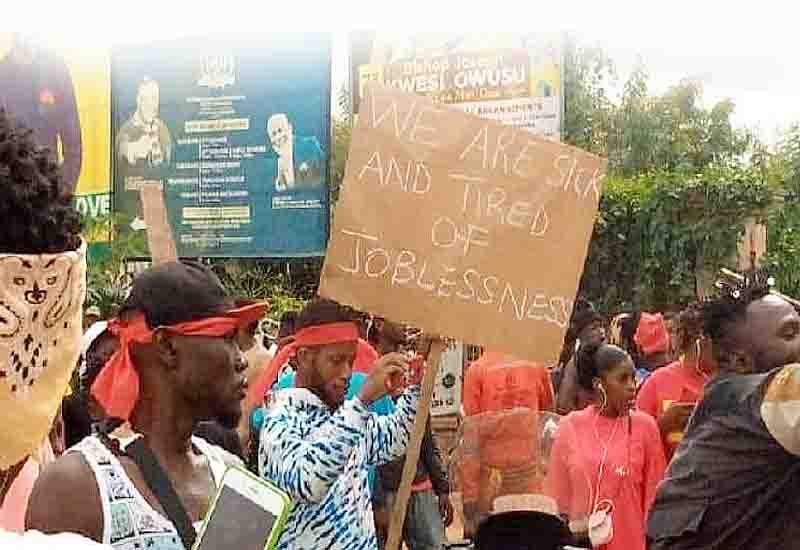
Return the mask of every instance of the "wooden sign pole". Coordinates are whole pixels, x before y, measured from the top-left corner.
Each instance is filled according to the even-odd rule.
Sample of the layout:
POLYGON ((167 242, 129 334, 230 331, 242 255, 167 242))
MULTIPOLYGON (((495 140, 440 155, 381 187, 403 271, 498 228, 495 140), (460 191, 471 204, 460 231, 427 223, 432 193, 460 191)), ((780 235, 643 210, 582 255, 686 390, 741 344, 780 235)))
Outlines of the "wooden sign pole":
POLYGON ((423 438, 430 411, 433 392, 439 367, 441 356, 446 345, 444 340, 438 339, 432 343, 426 369, 422 383, 421 395, 410 440, 407 449, 401 482, 396 496, 391 518, 386 550, 399 550, 400 546, 408 502, 411 492, 411 488, 416 472, 423 438))
POLYGON ((169 221, 161 185, 145 184, 140 191, 144 220, 147 227, 146 231, 151 260, 153 265, 166 262, 178 260, 177 250, 169 221))

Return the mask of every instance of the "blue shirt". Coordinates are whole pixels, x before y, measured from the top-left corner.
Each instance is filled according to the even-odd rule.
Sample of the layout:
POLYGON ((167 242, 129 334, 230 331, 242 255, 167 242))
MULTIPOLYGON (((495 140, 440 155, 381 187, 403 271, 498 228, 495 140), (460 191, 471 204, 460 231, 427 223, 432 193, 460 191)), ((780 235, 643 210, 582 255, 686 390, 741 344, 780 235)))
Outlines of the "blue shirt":
MULTIPOLYGON (((395 404, 389 396, 385 396, 380 399, 372 403, 369 407, 369 412, 387 417, 395 411, 395 404)), ((347 394, 346 399, 353 399, 360 391, 368 376, 363 373, 352 373, 347 394)), ((263 407, 258 407, 253 411, 253 415, 251 419, 251 425, 252 433, 260 433, 263 426, 264 416, 264 412, 263 407)), ((272 388, 276 390, 294 388, 295 373, 291 370, 283 375, 272 388)), ((370 468, 368 476, 371 490, 374 494, 375 487, 376 475, 375 468, 370 468)))
POLYGON ((290 494, 294 505, 278 545, 278 550, 378 550, 368 477, 369 468, 389 463, 402 457, 406 452, 419 400, 420 386, 408 387, 396 403, 396 411, 389 417, 371 413, 358 397, 349 400, 333 411, 314 394, 306 388, 290 388, 274 392, 266 410, 259 448, 259 471, 261 476, 273 482, 290 494))

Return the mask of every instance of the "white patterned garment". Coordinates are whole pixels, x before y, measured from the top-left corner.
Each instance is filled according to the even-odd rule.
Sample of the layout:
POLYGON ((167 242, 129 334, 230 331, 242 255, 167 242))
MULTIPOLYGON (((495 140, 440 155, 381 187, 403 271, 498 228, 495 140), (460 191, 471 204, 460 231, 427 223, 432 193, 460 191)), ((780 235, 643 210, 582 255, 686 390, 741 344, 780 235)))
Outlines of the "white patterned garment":
POLYGON ((372 415, 358 398, 348 400, 334 413, 315 395, 307 389, 295 388, 274 392, 266 412, 259 453, 259 468, 261 476, 275 483, 291 495, 294 505, 277 550, 377 550, 378 546, 374 525, 368 476, 369 467, 384 464, 397 459, 405 454, 419 399, 419 385, 410 388, 399 398, 395 412, 389 416, 372 415))
MULTIPOLYGON (((96 436, 90 436, 68 451, 80 452, 94 472, 100 493, 104 518, 103 543, 117 550, 186 550, 173 524, 147 502, 130 479, 116 456, 96 436)), ((195 448, 207 458, 215 485, 219 484, 232 455, 198 437, 193 437, 192 442, 195 448)))

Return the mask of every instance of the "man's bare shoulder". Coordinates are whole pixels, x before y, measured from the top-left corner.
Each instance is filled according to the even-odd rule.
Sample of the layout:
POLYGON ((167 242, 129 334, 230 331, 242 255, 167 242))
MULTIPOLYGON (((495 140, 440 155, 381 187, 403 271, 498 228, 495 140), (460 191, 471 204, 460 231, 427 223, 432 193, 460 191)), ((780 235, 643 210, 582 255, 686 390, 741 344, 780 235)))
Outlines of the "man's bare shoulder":
POLYGON ((47 533, 72 532, 102 543, 103 527, 103 514, 98 485, 91 467, 79 452, 71 452, 44 468, 34 486, 29 501, 25 527, 47 533))

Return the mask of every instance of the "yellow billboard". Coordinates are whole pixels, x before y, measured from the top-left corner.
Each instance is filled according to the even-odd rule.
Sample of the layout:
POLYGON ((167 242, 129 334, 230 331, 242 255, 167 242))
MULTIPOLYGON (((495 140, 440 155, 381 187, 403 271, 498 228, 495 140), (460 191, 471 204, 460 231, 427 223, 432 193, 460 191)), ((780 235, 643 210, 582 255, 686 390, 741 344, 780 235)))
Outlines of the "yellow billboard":
POLYGON ((65 48, 31 37, 15 33, 0 33, 0 108, 4 109, 18 122, 31 129, 38 144, 53 151, 61 167, 63 184, 76 194, 76 206, 83 213, 96 218, 110 213, 110 53, 108 49, 86 48, 65 48))
POLYGON ((354 93, 353 104, 356 113, 365 84, 375 81, 421 95, 476 115, 528 130, 555 139, 560 137, 563 96, 562 91, 562 35, 552 33, 424 33, 401 35, 362 32, 350 34, 351 75, 354 93))
POLYGON ((64 59, 71 75, 76 92, 77 108, 81 129, 83 160, 76 190, 77 195, 96 194, 110 194, 110 162, 110 52, 93 50, 71 50, 64 52, 64 59))

